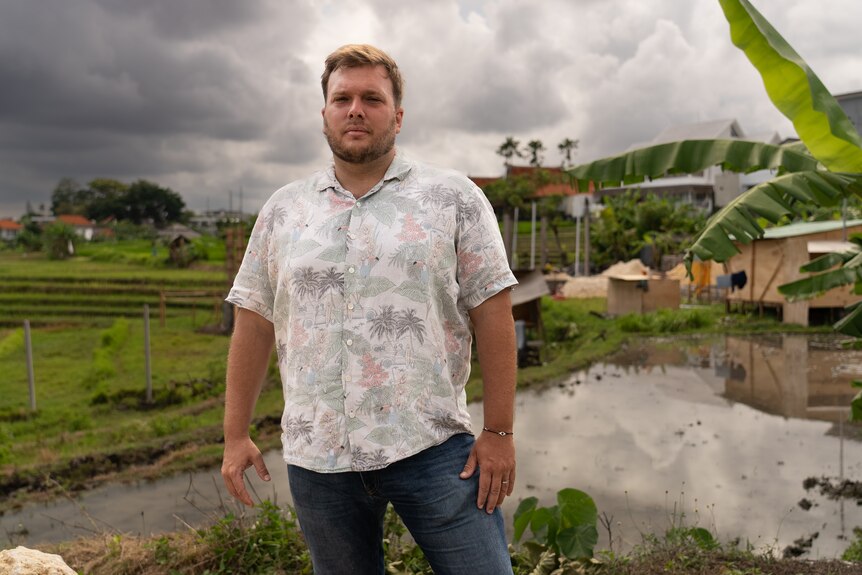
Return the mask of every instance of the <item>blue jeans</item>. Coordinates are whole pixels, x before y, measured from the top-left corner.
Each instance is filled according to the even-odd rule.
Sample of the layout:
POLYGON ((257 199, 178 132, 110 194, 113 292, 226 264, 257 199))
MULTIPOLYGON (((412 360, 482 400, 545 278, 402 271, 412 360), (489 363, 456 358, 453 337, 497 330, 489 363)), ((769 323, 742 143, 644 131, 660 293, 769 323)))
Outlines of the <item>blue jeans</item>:
POLYGON ((321 474, 288 464, 289 483, 298 520, 310 551, 315 575, 383 575, 385 566, 382 543, 384 515, 389 501, 423 551, 436 575, 499 575, 512 573, 502 516, 499 507, 491 514, 477 508, 478 472, 465 481, 459 477, 474 442, 473 435, 459 434, 439 445, 375 471, 321 474))

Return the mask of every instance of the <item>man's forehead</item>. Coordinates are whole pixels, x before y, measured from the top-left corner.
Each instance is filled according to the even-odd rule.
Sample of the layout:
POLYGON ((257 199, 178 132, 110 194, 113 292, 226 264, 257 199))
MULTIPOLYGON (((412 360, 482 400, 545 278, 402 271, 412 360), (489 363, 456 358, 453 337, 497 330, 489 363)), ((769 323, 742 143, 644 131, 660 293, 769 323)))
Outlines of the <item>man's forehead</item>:
POLYGON ((381 80, 385 85, 391 89, 392 85, 391 81, 385 67, 381 65, 363 65, 350 67, 344 66, 340 67, 333 71, 330 77, 330 84, 340 84, 347 85, 359 82, 371 78, 381 80))

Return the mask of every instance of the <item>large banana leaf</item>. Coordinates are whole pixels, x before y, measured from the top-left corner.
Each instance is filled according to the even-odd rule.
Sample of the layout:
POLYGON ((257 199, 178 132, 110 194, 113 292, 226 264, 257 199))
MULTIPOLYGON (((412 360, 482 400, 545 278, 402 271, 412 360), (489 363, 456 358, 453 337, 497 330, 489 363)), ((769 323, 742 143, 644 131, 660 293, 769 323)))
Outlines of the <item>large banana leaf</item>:
POLYGON ((777 108, 792 122, 799 136, 813 155, 828 169, 835 172, 862 172, 862 140, 843 110, 808 65, 758 11, 746 0, 718 0, 730 25, 731 38, 734 44, 742 50, 761 75, 768 95, 777 108))
POLYGON ((757 219, 762 218, 773 224, 779 223, 783 216, 800 214, 803 205, 837 206, 851 187, 862 175, 837 174, 824 171, 808 171, 782 175, 753 187, 736 198, 710 218, 704 230, 700 232, 685 256, 686 266, 690 266, 695 257, 705 260, 725 261, 739 252, 733 241, 748 243, 763 236, 764 230, 757 219))
POLYGON ((582 189, 587 189, 586 182, 591 181, 597 184, 617 185, 641 182, 646 178, 659 178, 669 174, 694 173, 716 165, 732 171, 745 173, 765 169, 778 169, 789 172, 812 171, 818 168, 818 162, 801 146, 784 146, 741 140, 686 140, 646 147, 574 167, 568 172, 578 180, 582 189))

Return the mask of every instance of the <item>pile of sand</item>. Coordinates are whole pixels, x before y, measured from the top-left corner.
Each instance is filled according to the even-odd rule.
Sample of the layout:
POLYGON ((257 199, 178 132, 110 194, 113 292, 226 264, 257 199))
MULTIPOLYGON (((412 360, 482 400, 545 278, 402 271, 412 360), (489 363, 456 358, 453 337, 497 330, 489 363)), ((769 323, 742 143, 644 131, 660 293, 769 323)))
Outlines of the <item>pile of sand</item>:
POLYGON ((643 264, 638 258, 624 262, 617 262, 597 276, 584 276, 571 278, 560 288, 560 293, 563 297, 572 298, 603 297, 608 297, 608 280, 610 276, 650 275, 650 269, 643 264))
POLYGON ((639 259, 633 259, 626 262, 618 262, 604 271, 601 275, 605 277, 620 276, 641 275, 648 276, 650 272, 649 268, 644 265, 639 259))
POLYGON ((584 276, 571 278, 562 285, 559 294, 567 298, 578 298, 607 297, 608 277, 613 276, 640 275, 649 276, 651 271, 638 259, 633 259, 627 262, 618 262, 597 276, 584 276))
POLYGON ((603 276, 582 276, 572 278, 564 284, 560 290, 560 294, 566 298, 582 298, 603 297, 607 297, 607 290, 608 278, 603 276))

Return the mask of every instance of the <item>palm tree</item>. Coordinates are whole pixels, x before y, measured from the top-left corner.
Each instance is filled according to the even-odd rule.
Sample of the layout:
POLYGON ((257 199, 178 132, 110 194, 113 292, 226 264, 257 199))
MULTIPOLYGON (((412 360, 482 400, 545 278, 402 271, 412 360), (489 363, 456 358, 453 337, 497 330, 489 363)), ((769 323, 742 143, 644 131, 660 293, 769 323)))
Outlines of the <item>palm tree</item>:
POLYGON ((508 174, 508 169, 511 165, 512 158, 516 156, 522 158, 523 154, 520 150, 520 142, 509 135, 496 151, 496 153, 504 158, 504 165, 506 169, 506 173, 508 174))
POLYGON ((396 333, 398 337, 409 334, 411 338, 416 337, 420 344, 424 343, 425 328, 423 324, 423 320, 417 316, 414 309, 410 308, 401 312, 398 316, 397 320, 396 333))
POLYGON ((295 270, 293 276, 293 283, 296 297, 302 299, 308 296, 312 296, 316 294, 318 289, 319 275, 309 265, 295 270))
POLYGON ((390 338, 395 335, 399 319, 394 310, 394 306, 390 305, 385 305, 380 307, 379 312, 371 311, 371 326, 370 335, 379 339, 390 338))
POLYGON ((579 140, 573 140, 567 137, 559 143, 557 147, 561 154, 563 155, 564 159, 561 166, 564 168, 571 165, 573 151, 577 149, 579 144, 579 140))
MULTIPOLYGON (((714 215, 686 252, 686 263, 690 267, 694 257, 722 262, 739 252, 733 240, 748 243, 764 235, 760 218, 777 225, 788 217, 802 217, 810 207, 837 207, 848 195, 862 196, 862 139, 840 106, 812 70, 748 0, 719 0, 730 27, 732 42, 743 51, 761 75, 768 95, 777 108, 793 123, 802 142, 781 146, 736 140, 694 140, 658 145, 574 167, 570 172, 582 183, 628 184, 673 173, 693 173, 714 165, 742 173, 769 168, 778 170, 777 176, 746 191, 714 215)), ((836 287, 855 284, 858 291, 862 286, 862 248, 858 247, 836 254, 828 254, 809 263, 800 270, 814 275, 779 287, 780 292, 793 297, 809 297, 836 287)), ((835 327, 844 333, 862 338, 862 306, 855 306, 835 327)))
POLYGON ((544 145, 541 140, 536 139, 529 141, 524 151, 530 155, 530 159, 529 161, 530 165, 537 168, 541 166, 543 158, 541 154, 546 150, 544 145))

